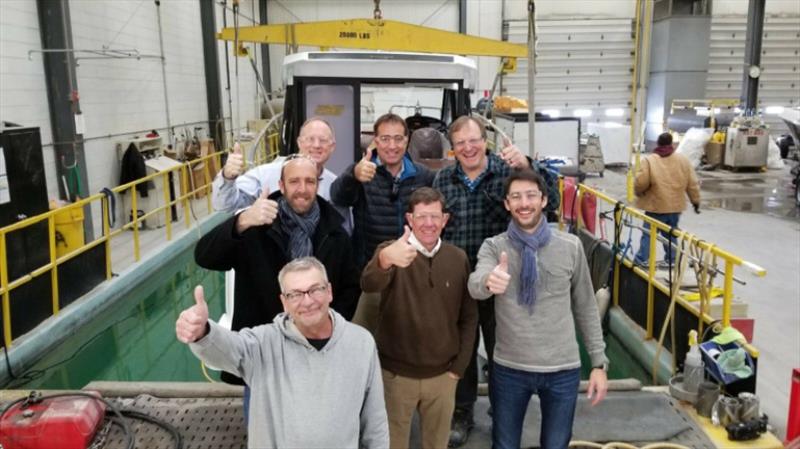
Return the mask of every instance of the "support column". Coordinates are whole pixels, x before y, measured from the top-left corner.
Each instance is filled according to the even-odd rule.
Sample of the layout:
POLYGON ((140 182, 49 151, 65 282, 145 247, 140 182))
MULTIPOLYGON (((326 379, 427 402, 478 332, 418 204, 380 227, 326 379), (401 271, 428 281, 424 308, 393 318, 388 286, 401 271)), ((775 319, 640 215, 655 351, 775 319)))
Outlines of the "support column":
POLYGON ((758 108, 758 92, 760 72, 760 61, 764 21, 765 4, 765 0, 750 0, 748 10, 746 37, 742 92, 742 98, 745 111, 752 111, 756 116, 758 108), (750 69, 755 67, 754 73, 750 73, 750 69))
MULTIPOLYGON (((268 92, 272 92, 271 79, 270 57, 269 50, 269 44, 260 44, 262 57, 261 61, 262 65, 261 69, 262 81, 265 88, 268 92)), ((267 0, 258 0, 260 25, 268 25, 267 4, 267 0)))
POLYGON ((467 0, 459 0, 459 33, 463 34, 467 34, 467 0))
MULTIPOLYGON (((63 199, 74 200, 77 196, 86 197, 90 196, 83 141, 83 136, 76 133, 75 115, 80 113, 80 108, 74 55, 71 51, 43 52, 43 59, 54 150, 59 195, 63 199), (70 179, 76 175, 79 181, 76 191, 67 192, 61 179, 70 179)), ((46 50, 69 50, 73 49, 69 4, 67 0, 37 0, 37 7, 42 48, 46 50)), ((92 214, 90 207, 86 206, 84 216, 84 231, 87 242, 94 239, 92 214)))
POLYGON ((209 135, 214 139, 216 150, 224 150, 225 126, 223 118, 219 70, 215 18, 215 2, 203 0, 198 0, 200 5, 204 63, 209 131, 209 135))

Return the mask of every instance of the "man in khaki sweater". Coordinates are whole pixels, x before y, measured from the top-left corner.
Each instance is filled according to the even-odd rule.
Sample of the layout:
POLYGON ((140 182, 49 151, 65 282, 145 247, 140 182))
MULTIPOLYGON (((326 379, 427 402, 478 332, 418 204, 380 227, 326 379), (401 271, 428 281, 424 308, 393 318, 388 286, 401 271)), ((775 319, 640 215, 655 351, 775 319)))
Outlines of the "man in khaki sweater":
POLYGON ((423 186, 410 196, 405 217, 413 232, 406 225, 404 234, 397 240, 381 244, 364 270, 361 281, 364 292, 381 292, 381 300, 376 338, 384 382, 384 394, 389 422, 390 444, 392 448, 408 448, 410 427, 414 409, 420 413, 421 446, 425 448, 446 448, 448 443, 451 420, 455 404, 455 392, 457 383, 469 364, 477 327, 477 310, 475 301, 469 295, 467 284, 470 268, 466 254, 456 246, 442 242, 440 235, 449 217, 444 211, 445 205, 444 197, 439 191, 423 186))
MULTIPOLYGON (((687 207, 684 195, 688 195, 695 212, 699 214, 700 192, 697 176, 689 160, 681 154, 676 154, 672 145, 672 136, 668 133, 663 133, 658 138, 654 153, 643 160, 635 178, 634 190, 636 195, 635 206, 645 211, 646 215, 677 229, 681 212, 687 207)), ((648 264, 650 248, 649 241, 649 224, 645 222, 639 249, 634 260, 635 264, 644 266, 648 264)), ((669 237, 669 241, 664 243, 665 254, 664 259, 666 264, 674 264, 675 254, 670 245, 675 240, 666 232, 660 231, 664 237, 669 237)))

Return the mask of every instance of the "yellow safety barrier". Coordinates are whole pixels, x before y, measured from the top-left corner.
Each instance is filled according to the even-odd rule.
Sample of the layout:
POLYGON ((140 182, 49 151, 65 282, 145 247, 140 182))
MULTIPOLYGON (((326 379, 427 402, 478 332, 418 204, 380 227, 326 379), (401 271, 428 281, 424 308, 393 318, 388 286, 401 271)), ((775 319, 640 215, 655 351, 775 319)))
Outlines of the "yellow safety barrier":
MULTIPOLYGON (((691 247, 704 252, 709 252, 720 260, 724 266, 721 271, 724 276, 723 287, 712 289, 711 294, 723 296, 721 323, 724 327, 730 326, 734 276, 734 267, 741 266, 760 278, 766 275, 766 270, 688 232, 677 229, 672 229, 667 225, 646 215, 645 212, 620 202, 598 190, 583 184, 578 184, 575 205, 576 210, 581 211, 584 197, 588 194, 593 195, 597 200, 597 211, 601 210, 601 201, 614 208, 614 226, 620 226, 625 217, 637 219, 650 226, 649 240, 650 250, 647 270, 633 265, 632 260, 624 258, 622 254, 617 254, 614 261, 614 272, 612 300, 615 305, 619 305, 620 265, 624 265, 630 268, 647 282, 647 310, 645 332, 646 338, 651 339, 654 335, 654 299, 655 288, 670 297, 670 287, 656 278, 656 250, 659 231, 671 232, 676 244, 691 247)), ((698 318, 701 332, 703 326, 717 321, 704 310, 694 307, 691 303, 698 294, 680 292, 676 303, 698 318)), ((587 230, 580 212, 575 217, 577 228, 587 230)), ((561 207, 563 207, 563 179, 559 179, 559 188, 562 198, 561 207)), ((750 345, 745 346, 755 357, 759 352, 750 345)), ((559 225, 563 228, 563 222, 559 225)))
MULTIPOLYGON (((108 197, 100 192, 64 207, 52 210, 7 226, 0 228, 0 305, 2 309, 3 331, 3 340, 6 347, 10 347, 12 343, 10 292, 39 276, 49 272, 51 277, 51 285, 52 315, 59 314, 59 302, 58 266, 100 245, 105 245, 106 280, 110 279, 112 275, 111 240, 130 229, 133 234, 133 249, 135 263, 140 260, 140 223, 149 218, 154 218, 163 213, 165 218, 165 232, 167 241, 172 240, 172 207, 182 205, 185 221, 185 226, 188 230, 191 226, 190 200, 201 192, 205 193, 208 211, 212 213, 211 196, 211 186, 212 178, 209 168, 213 159, 217 167, 221 167, 220 160, 221 152, 216 152, 160 172, 151 174, 132 182, 109 189, 115 194, 131 194, 131 208, 124 213, 131 212, 131 221, 112 231, 109 221, 109 210, 108 197), (7 234, 36 224, 47 220, 50 262, 16 279, 9 280, 6 241, 7 234), (69 251, 62 252, 57 249, 56 238, 56 224, 64 217, 83 217, 83 208, 100 201, 102 221, 102 236, 76 247, 69 246, 69 251), (155 208, 142 215, 137 214, 138 193, 136 188, 140 183, 151 182, 162 182, 164 197, 163 205, 155 208), (179 176, 180 186, 180 193, 174 200, 170 200, 169 191, 169 173, 174 173, 179 176), (202 162, 203 181, 202 185, 195 185, 192 167, 199 167, 202 162)), ((277 156, 279 138, 277 134, 268 135, 269 151, 255 159, 260 163, 266 162, 277 156)))

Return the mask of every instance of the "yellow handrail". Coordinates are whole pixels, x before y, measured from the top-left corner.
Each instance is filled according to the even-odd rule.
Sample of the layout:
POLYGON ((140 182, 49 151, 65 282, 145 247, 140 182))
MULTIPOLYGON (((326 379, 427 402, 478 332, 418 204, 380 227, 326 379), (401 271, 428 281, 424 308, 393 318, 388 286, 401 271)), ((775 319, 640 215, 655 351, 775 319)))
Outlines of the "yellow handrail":
MULTIPOLYGON (((723 301, 721 322, 723 326, 730 326, 733 294, 734 266, 742 266, 756 276, 761 277, 767 275, 764 268, 722 249, 718 246, 700 239, 695 235, 669 226, 646 215, 643 211, 624 204, 598 190, 583 184, 578 184, 578 193, 575 198, 577 211, 576 224, 578 228, 586 228, 581 219, 582 201, 587 193, 611 205, 616 205, 614 217, 615 226, 623 221, 623 214, 642 220, 650 226, 650 235, 649 239, 650 251, 649 267, 647 271, 633 265, 631 261, 618 254, 613 262, 615 264, 614 277, 613 300, 615 305, 619 305, 619 265, 623 264, 633 269, 636 274, 642 277, 648 282, 647 299, 646 338, 653 338, 654 292, 656 288, 668 296, 670 293, 670 288, 655 277, 655 262, 658 230, 673 234, 677 241, 683 240, 688 244, 715 255, 724 261, 724 270, 723 301)), ((705 311, 696 309, 683 295, 678 295, 677 304, 696 316, 701 322, 710 323, 716 320, 705 311)), ((748 350, 756 356, 758 352, 751 346, 747 345, 748 350)))
MULTIPOLYGON (((77 201, 67 206, 40 214, 0 228, 0 308, 2 309, 3 331, 2 339, 7 348, 13 344, 11 322, 10 292, 37 277, 49 272, 51 277, 51 298, 53 315, 60 312, 59 297, 58 266, 100 245, 105 245, 105 275, 107 280, 112 278, 111 240, 128 230, 133 230, 134 259, 137 263, 140 259, 139 223, 163 212, 166 218, 165 223, 166 241, 172 240, 172 206, 182 205, 187 229, 191 227, 190 199, 202 191, 206 193, 208 212, 212 211, 210 195, 212 178, 209 166, 213 160, 221 168, 220 159, 222 152, 220 151, 176 166, 166 170, 150 174, 131 182, 109 189, 115 194, 129 193, 131 197, 131 221, 112 230, 109 221, 109 200, 105 194, 99 193, 77 201), (15 279, 8 280, 8 262, 6 234, 40 223, 44 220, 48 221, 49 255, 49 262, 15 279), (66 254, 58 256, 56 251, 55 226, 55 215, 70 210, 89 206, 95 202, 100 202, 102 221, 102 236, 80 246, 66 254), (157 207, 140 216, 136 212, 138 208, 138 194, 136 187, 145 182, 157 182, 160 178, 164 193, 164 204, 157 207), (171 172, 180 177, 181 194, 170 200, 169 191, 169 176, 171 172), (204 164, 202 185, 190 187, 189 179, 194 180, 193 170, 200 163, 204 164)), ((269 151, 259 162, 272 160, 278 153, 279 135, 274 134, 267 136, 269 151)))

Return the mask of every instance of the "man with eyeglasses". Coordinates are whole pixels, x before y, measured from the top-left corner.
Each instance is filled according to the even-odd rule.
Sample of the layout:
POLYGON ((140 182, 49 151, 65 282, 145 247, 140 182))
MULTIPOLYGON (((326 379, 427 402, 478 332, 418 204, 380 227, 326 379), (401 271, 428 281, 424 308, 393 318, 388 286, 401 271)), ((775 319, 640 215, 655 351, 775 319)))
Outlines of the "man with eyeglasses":
MULTIPOLYGON (((348 322, 337 312, 329 308, 334 296, 323 263, 312 257, 303 257, 288 263, 277 274, 280 302, 284 312, 276 316, 271 323, 233 332, 209 320, 202 285, 195 288, 195 304, 181 313, 176 323, 176 336, 182 342, 187 343, 194 354, 201 360, 242 376, 253 387, 248 426, 248 448, 386 448, 389 444, 387 422, 379 363, 374 340, 365 330, 348 322)), ((261 301, 275 301, 274 297, 264 296, 261 301)))
POLYGON ((548 200, 546 183, 538 173, 527 169, 513 171, 504 182, 504 206, 512 217, 506 231, 486 240, 479 249, 477 266, 469 278, 469 292, 479 303, 493 297, 497 320, 497 338, 492 376, 488 379, 492 402, 492 440, 494 449, 518 449, 521 442, 522 428, 530 397, 535 394, 539 395, 541 419, 540 447, 547 449, 565 449, 570 441, 580 378, 581 363, 576 335, 576 325, 592 363, 587 395, 593 406, 602 401, 607 393, 607 361, 601 323, 584 250, 578 237, 550 227, 543 213, 548 200))
POLYGON ((441 240, 440 235, 449 217, 444 208, 444 198, 439 191, 423 186, 411 194, 405 216, 408 225, 399 239, 381 244, 361 275, 362 290, 381 294, 376 338, 381 364, 388 417, 391 448, 408 448, 412 416, 415 410, 420 414, 421 448, 442 448, 447 445, 454 406, 456 385, 468 365, 474 343, 477 320, 476 306, 467 289, 470 267, 464 251, 441 240))
MULTIPOLYGON (((280 170, 285 157, 279 157, 269 163, 260 165, 245 171, 245 161, 240 144, 236 143, 223 168, 212 181, 212 204, 216 210, 232 213, 253 204, 262 191, 273 192, 279 189, 280 170)), ((327 121, 318 117, 311 117, 301 126, 297 140, 299 154, 307 155, 318 164, 319 196, 330 201, 330 188, 337 176, 324 167, 335 150, 336 142, 333 128, 327 121)), ((346 207, 336 207, 344 219, 343 225, 349 234, 352 230, 352 222, 350 210, 346 207)))
MULTIPOLYGON (((432 186, 443 193, 450 218, 443 232, 443 239, 466 251, 471 269, 476 265, 478 249, 484 240, 505 230, 509 221, 509 216, 503 205, 503 183, 513 167, 529 167, 531 163, 515 146, 510 145, 495 153, 487 152, 486 131, 482 123, 469 116, 461 116, 450 125, 449 136, 456 160, 456 164, 439 171, 432 186)), ((478 340, 476 336, 470 365, 459 383, 456 395, 456 403, 449 443, 451 447, 458 447, 465 443, 474 424, 473 411, 477 397, 478 377, 477 356, 478 340)), ((494 312, 492 300, 478 302, 478 322, 481 329, 488 358, 488 367, 491 374, 491 362, 494 345, 494 312)))
POLYGON ((353 236, 357 266, 361 269, 372 256, 377 246, 382 242, 396 238, 403 234, 404 216, 408 199, 411 193, 419 187, 430 186, 435 174, 423 166, 412 161, 406 152, 409 131, 405 120, 396 114, 388 113, 378 118, 374 124, 376 152, 368 149, 363 158, 350 166, 336 179, 331 187, 331 196, 333 203, 341 207, 352 207, 354 222, 353 236))
MULTIPOLYGON (((281 166, 279 183, 280 191, 271 194, 265 189, 250 207, 234 215, 201 238, 195 247, 195 261, 203 268, 222 271, 235 270, 236 276, 234 290, 235 301, 231 329, 236 330, 266 323, 283 310, 277 300, 280 290, 276 280, 279 270, 291 260, 302 257, 314 256, 321 260, 337 289, 333 294, 332 306, 346 319, 352 319, 360 293, 359 272, 353 262, 352 244, 341 225, 342 218, 328 202, 318 196, 317 163, 309 157, 301 155, 285 159, 281 166)), ((221 378, 228 383, 241 384, 241 379, 224 372, 221 378)))

